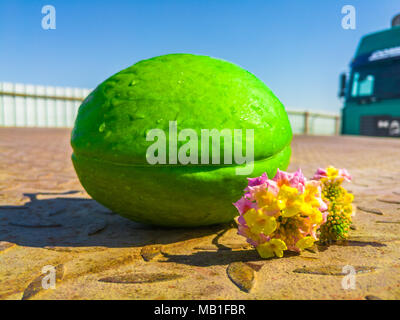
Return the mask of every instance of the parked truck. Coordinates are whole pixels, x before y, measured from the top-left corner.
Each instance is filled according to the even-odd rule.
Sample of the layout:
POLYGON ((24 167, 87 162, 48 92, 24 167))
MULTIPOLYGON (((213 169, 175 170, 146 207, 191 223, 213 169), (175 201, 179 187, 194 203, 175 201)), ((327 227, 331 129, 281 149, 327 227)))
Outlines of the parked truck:
POLYGON ((376 136, 383 136, 400 137, 400 14, 393 18, 391 28, 386 30, 366 35, 361 39, 354 57, 350 65, 350 72, 341 74, 339 96, 344 98, 344 106, 342 110, 342 121, 341 130, 342 134, 376 136))

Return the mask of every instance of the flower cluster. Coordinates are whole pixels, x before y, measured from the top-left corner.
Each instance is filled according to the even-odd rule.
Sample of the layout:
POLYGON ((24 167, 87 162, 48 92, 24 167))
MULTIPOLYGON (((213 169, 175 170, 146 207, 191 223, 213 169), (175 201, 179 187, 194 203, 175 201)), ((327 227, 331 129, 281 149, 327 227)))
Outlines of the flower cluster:
POLYGON ((249 243, 254 246, 262 258, 269 258, 274 256, 282 257, 285 250, 289 250, 298 252, 313 245, 317 238, 317 231, 327 218, 327 206, 322 198, 320 181, 312 180, 307 181, 300 169, 292 174, 278 170, 276 176, 269 180, 266 174, 256 178, 248 178, 248 185, 242 198, 234 204, 238 210, 240 215, 237 220, 238 226, 238 233, 246 238, 249 243))
POLYGON ((353 208, 352 203, 354 196, 350 193, 348 193, 346 189, 342 187, 342 181, 351 181, 351 177, 346 169, 337 169, 333 167, 329 167, 326 169, 318 169, 313 179, 320 181, 322 184, 322 197, 328 205, 328 213, 327 222, 321 226, 320 235, 320 240, 323 242, 329 242, 337 240, 345 240, 348 236, 349 228, 352 222, 353 208))

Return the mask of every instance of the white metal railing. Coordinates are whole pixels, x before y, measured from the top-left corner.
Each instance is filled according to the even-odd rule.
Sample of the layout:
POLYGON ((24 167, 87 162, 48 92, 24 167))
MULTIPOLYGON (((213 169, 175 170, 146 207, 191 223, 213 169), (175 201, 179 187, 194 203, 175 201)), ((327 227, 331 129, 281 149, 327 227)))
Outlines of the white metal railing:
POLYGON ((75 119, 78 108, 84 98, 90 93, 91 89, 31 85, 0 82, 0 126, 55 127, 72 127, 75 119))
POLYGON ((339 135, 341 126, 341 119, 339 115, 326 113, 321 113, 305 111, 299 111, 287 110, 287 112, 292 128, 294 134, 319 135, 339 135))
MULTIPOLYGON (((72 127, 80 104, 91 91, 90 89, 31 85, 0 82, 0 126, 16 127, 72 127)), ((305 111, 299 111, 287 110, 294 134, 332 135, 339 134, 340 130, 340 116, 324 113, 316 113, 305 111)))

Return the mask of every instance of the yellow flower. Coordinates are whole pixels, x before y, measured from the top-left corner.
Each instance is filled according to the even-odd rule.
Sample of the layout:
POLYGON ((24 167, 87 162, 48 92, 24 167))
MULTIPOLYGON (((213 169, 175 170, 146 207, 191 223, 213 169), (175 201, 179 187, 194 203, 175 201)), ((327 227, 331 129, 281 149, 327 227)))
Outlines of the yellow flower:
MULTIPOLYGON (((311 216, 315 214, 315 209, 317 208, 313 208, 313 206, 309 203, 302 203, 301 208, 301 213, 307 216, 311 216)), ((319 211, 318 208, 317 210, 319 211)))
POLYGON ((346 193, 344 197, 344 202, 347 203, 351 203, 354 199, 354 195, 350 193, 346 193))
POLYGON ((303 238, 298 241, 297 240, 296 247, 297 247, 301 250, 303 250, 307 248, 312 247, 315 241, 315 239, 313 237, 309 236, 303 238))
POLYGON ((320 207, 320 203, 318 200, 319 196, 320 198, 319 191, 320 191, 318 185, 309 183, 310 184, 306 184, 305 188, 304 197, 304 201, 310 205, 310 206, 319 208, 320 207))
POLYGON ((267 190, 266 192, 258 194, 255 198, 259 207, 262 207, 264 212, 267 212, 273 214, 278 214, 280 209, 278 205, 276 196, 271 192, 267 190))
POLYGON ((298 189, 286 185, 282 185, 278 194, 278 199, 277 203, 283 217, 290 217, 294 216, 300 212, 304 202, 304 196, 299 193, 298 189))
POLYGON ((329 167, 328 167, 326 171, 327 171, 327 177, 329 180, 333 180, 337 178, 339 174, 339 170, 331 166, 329 167))
POLYGON ((306 213, 309 218, 310 218, 310 222, 313 224, 319 224, 323 221, 323 217, 321 212, 320 210, 316 208, 311 208, 313 209, 306 213))
POLYGON ((253 208, 245 213, 243 216, 247 224, 251 231, 253 233, 257 234, 262 233, 265 235, 269 235, 276 230, 277 226, 277 223, 275 218, 267 215, 263 213, 262 209, 256 210, 253 208))
POLYGON ((259 254, 262 258, 270 258, 274 256, 275 254, 278 258, 283 256, 283 251, 288 249, 287 248, 286 243, 279 239, 273 239, 268 242, 261 244, 256 248, 259 254))

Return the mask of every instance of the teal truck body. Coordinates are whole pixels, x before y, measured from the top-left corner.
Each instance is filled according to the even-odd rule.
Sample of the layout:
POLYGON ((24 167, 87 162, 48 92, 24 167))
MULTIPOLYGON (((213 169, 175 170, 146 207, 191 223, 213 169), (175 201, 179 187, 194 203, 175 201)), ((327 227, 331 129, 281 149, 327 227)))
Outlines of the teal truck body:
POLYGON ((340 96, 344 98, 344 106, 342 110, 342 124, 341 128, 342 134, 377 136, 385 136, 400 137, 400 26, 396 25, 395 20, 400 18, 395 16, 392 28, 364 36, 360 42, 355 55, 350 65, 350 71, 347 76, 342 73, 339 97, 340 96))

